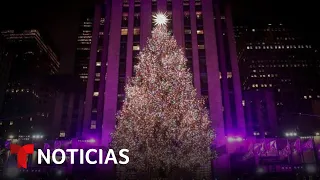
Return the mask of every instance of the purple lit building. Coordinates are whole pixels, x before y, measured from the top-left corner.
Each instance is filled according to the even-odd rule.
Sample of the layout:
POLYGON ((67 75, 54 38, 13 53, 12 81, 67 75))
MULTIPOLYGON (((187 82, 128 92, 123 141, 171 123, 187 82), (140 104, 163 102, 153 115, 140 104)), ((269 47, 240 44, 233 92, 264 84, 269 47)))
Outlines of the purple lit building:
POLYGON ((121 103, 124 98, 124 87, 126 79, 134 75, 133 65, 137 63, 136 56, 144 46, 152 28, 152 14, 161 11, 165 11, 169 14, 172 21, 169 27, 180 46, 184 47, 189 66, 194 76, 194 84, 199 94, 208 97, 207 104, 215 127, 222 144, 225 134, 245 135, 245 125, 240 84, 231 13, 229 6, 208 0, 200 1, 196 0, 184 1, 151 0, 131 1, 107 1, 102 5, 96 5, 94 14, 90 54, 90 60, 88 68, 88 77, 83 130, 84 134, 96 134, 97 137, 102 137, 101 142, 106 145, 110 142, 110 134, 114 129, 116 112, 120 109, 121 103))
MULTIPOLYGON (((151 34, 152 26, 152 14, 160 11, 167 12, 172 22, 168 26, 180 46, 185 47, 185 53, 188 60, 187 64, 193 73, 195 86, 199 95, 207 97, 207 105, 217 136, 216 147, 225 147, 226 135, 237 136, 242 136, 246 135, 246 129, 242 101, 241 88, 230 5, 208 0, 116 0, 107 0, 102 4, 96 5, 92 21, 91 40, 85 40, 91 43, 90 52, 90 61, 88 61, 88 71, 85 106, 84 108, 83 137, 97 137, 102 145, 108 146, 111 140, 110 133, 114 131, 116 122, 115 115, 120 108, 125 95, 124 88, 127 79, 135 74, 133 67, 137 62, 136 56, 145 45, 147 39, 151 34)), ((219 163, 219 167, 223 169, 229 164, 219 163)), ((225 161, 224 156, 218 160, 225 161)))
POLYGON ((276 109, 276 105, 274 101, 274 94, 272 89, 266 89, 262 89, 258 91, 256 90, 252 90, 243 92, 243 104, 245 113, 246 125, 247 135, 259 137, 267 137, 274 136, 278 134, 278 127, 276 109))

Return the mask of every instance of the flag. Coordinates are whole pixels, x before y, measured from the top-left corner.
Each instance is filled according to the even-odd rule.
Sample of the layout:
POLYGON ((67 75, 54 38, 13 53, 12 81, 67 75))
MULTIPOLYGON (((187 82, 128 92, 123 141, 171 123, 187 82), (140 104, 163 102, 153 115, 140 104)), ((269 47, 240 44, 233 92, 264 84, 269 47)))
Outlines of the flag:
POLYGON ((6 149, 10 149, 10 143, 11 145, 10 141, 6 141, 5 143, 5 147, 6 149))
POLYGON ((254 146, 252 142, 248 147, 248 152, 244 155, 243 160, 246 160, 254 156, 254 146))
POLYGON ((266 153, 275 153, 277 150, 277 145, 276 140, 271 140, 273 141, 269 141, 266 145, 266 153))
POLYGON ((277 145, 276 140, 272 140, 274 141, 270 141, 269 145, 270 143, 270 150, 272 151, 276 151, 277 149, 277 145))
POLYGON ((269 144, 264 141, 265 142, 261 143, 260 152, 260 156, 262 154, 266 154, 267 152, 267 145, 269 144))
POLYGON ((302 140, 298 139, 294 142, 293 147, 293 152, 300 153, 301 151, 301 141, 302 140))
POLYGON ((303 149, 305 150, 309 149, 313 149, 313 143, 311 137, 305 144, 304 142, 303 149))
POLYGON ((50 149, 50 145, 48 143, 44 143, 44 151, 47 151, 45 150, 50 149))
POLYGON ((287 141, 287 145, 281 150, 279 151, 279 155, 281 159, 286 158, 291 154, 290 145, 289 141, 287 141))
POLYGON ((261 149, 262 143, 256 143, 255 145, 254 143, 253 150, 254 154, 259 155, 260 155, 261 151, 261 149))

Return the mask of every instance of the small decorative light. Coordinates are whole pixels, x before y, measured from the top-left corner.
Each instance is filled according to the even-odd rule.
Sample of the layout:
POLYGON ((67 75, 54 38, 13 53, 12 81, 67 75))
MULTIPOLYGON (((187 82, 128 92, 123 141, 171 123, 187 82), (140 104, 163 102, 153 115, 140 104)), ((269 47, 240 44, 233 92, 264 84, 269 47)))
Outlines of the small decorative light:
POLYGON ((297 133, 295 132, 289 132, 285 133, 285 136, 288 137, 292 137, 297 136, 297 133))
POLYGON ((239 142, 243 141, 243 138, 241 137, 228 137, 228 142, 239 142))
POLYGON ((90 143, 95 143, 97 141, 93 138, 92 138, 87 141, 90 143))

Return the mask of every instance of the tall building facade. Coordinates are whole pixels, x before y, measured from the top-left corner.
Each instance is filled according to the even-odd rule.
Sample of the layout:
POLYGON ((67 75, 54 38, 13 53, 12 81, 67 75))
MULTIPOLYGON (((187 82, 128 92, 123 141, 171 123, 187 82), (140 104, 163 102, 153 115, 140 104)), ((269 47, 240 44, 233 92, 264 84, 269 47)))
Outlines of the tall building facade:
POLYGON ((1 32, 7 42, 6 49, 9 57, 11 57, 8 70, 8 78, 6 82, 0 82, 6 85, 6 90, 2 107, 0 125, 2 137, 12 137, 23 136, 30 137, 34 134, 49 135, 45 132, 50 132, 50 126, 48 126, 48 122, 52 117, 52 104, 54 96, 54 90, 48 85, 47 78, 49 76, 57 73, 59 68, 59 64, 57 56, 47 44, 45 43, 37 30, 30 30, 20 31, 9 30, 1 32))
POLYGON ((159 12, 167 12, 170 18, 169 29, 176 39, 178 44, 185 49, 185 54, 188 60, 187 64, 194 77, 194 85, 199 95, 206 96, 207 104, 214 127, 217 133, 216 146, 225 146, 226 135, 239 136, 245 135, 245 123, 242 102, 241 88, 231 13, 231 9, 228 5, 209 0, 119 0, 106 0, 103 5, 96 5, 94 14, 90 53, 90 60, 88 68, 88 77, 84 113, 83 136, 98 137, 103 145, 108 145, 111 140, 110 134, 114 131, 116 123, 115 115, 120 108, 125 95, 124 88, 126 81, 135 74, 133 66, 137 63, 136 57, 141 49, 146 45, 147 38, 151 35, 153 25, 152 20, 152 14, 159 12))
POLYGON ((80 132, 81 132, 82 128, 84 103, 84 92, 82 79, 79 79, 79 77, 70 75, 57 75, 52 78, 53 85, 57 91, 55 98, 53 119, 52 128, 53 139, 59 138, 60 139, 70 139, 81 136, 80 132))
POLYGON ((76 47, 74 69, 74 74, 80 78, 84 83, 84 85, 87 81, 88 77, 88 71, 90 56, 91 41, 92 37, 93 22, 93 18, 94 12, 93 8, 90 8, 83 11, 80 21, 80 25, 79 25, 77 41, 76 47))
MULTIPOLYGON (((275 24, 238 25, 234 28, 237 39, 237 44, 242 85, 244 91, 254 90, 273 89, 277 112, 279 125, 283 127, 282 129, 287 128, 288 125, 292 125, 292 119, 300 114, 313 114, 312 105, 312 101, 320 98, 320 87, 318 82, 320 69, 319 52, 307 41, 300 36, 298 32, 282 24, 275 24)), ((290 127, 292 131, 299 131, 299 127, 290 127)), ((304 123, 307 123, 307 116, 304 116, 304 123)), ((265 130, 271 131, 270 127, 265 130)), ((284 132, 273 132, 277 134, 284 132)))
POLYGON ((7 42, 4 37, 0 34, 0 82, 2 82, 0 85, 0 111, 2 108, 6 87, 6 83, 3 82, 7 82, 9 76, 10 62, 10 57, 7 50, 7 42))
POLYGON ((274 91, 270 88, 265 88, 267 89, 262 89, 258 91, 254 90, 244 91, 243 94, 243 104, 245 113, 246 125, 247 135, 259 137, 274 137, 274 132, 277 131, 278 126, 277 123, 276 104, 274 101, 274 91))

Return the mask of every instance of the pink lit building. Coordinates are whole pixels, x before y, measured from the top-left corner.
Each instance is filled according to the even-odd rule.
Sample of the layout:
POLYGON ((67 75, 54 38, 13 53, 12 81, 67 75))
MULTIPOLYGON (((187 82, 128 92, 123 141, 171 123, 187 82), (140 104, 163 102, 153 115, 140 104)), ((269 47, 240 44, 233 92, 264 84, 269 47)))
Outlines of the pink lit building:
MULTIPOLYGON (((246 136, 245 124, 238 65, 231 12, 230 6, 209 0, 107 0, 103 4, 97 5, 93 14, 91 34, 89 58, 86 77, 87 84, 82 137, 97 137, 101 144, 108 145, 111 140, 110 135, 114 130, 116 123, 115 115, 121 107, 121 103, 124 98, 124 87, 127 79, 135 74, 133 67, 137 62, 136 56, 145 45, 147 38, 151 34, 152 26, 152 14, 158 12, 167 12, 172 22, 168 26, 180 46, 185 47, 185 53, 188 60, 188 65, 194 76, 194 83, 199 95, 207 97, 207 104, 214 127, 217 133, 217 141, 215 142, 217 147, 224 147, 227 135, 236 136, 246 136)), ((224 168, 221 162, 219 167, 224 168)), ((224 156, 219 159, 224 161, 224 156)))

